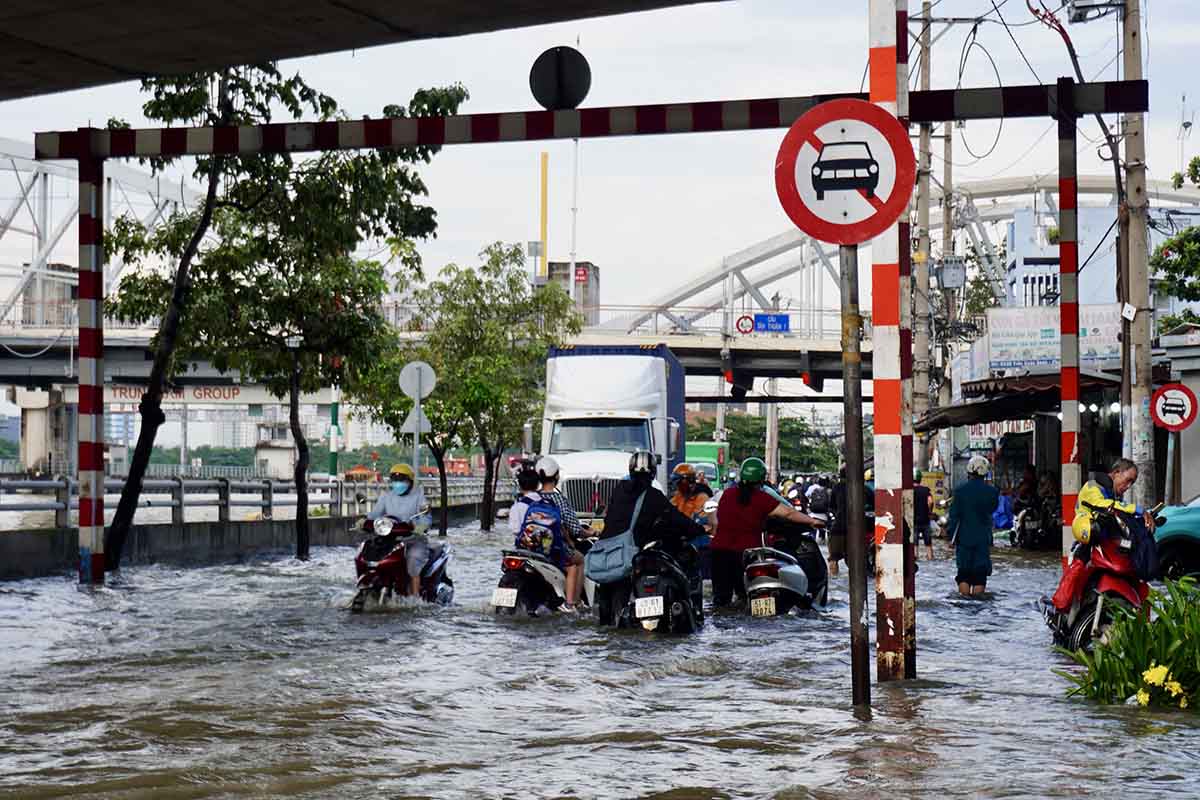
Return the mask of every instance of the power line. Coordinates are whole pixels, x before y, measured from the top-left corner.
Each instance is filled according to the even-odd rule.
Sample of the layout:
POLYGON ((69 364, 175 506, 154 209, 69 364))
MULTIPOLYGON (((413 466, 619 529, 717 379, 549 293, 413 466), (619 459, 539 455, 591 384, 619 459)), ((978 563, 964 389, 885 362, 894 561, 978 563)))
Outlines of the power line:
POLYGON ((1027 58, 1012 32, 1007 22, 1003 17, 1000 11, 1000 7, 996 5, 995 0, 991 0, 992 5, 1000 22, 1004 27, 1006 32, 1026 64, 1036 79, 1038 84, 1043 84, 1042 80, 1032 65, 1027 58))

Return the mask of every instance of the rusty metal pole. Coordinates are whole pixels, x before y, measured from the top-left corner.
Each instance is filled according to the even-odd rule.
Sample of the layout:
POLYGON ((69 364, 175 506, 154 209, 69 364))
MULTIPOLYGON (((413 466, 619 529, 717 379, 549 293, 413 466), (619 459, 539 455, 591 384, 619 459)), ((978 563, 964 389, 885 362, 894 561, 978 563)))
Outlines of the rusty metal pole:
POLYGON ((841 245, 839 250, 841 300, 841 329, 846 481, 846 524, 848 573, 850 604, 852 697, 854 706, 870 706, 870 667, 869 638, 866 615, 866 584, 863 432, 862 411, 861 319, 859 306, 857 245, 841 245))

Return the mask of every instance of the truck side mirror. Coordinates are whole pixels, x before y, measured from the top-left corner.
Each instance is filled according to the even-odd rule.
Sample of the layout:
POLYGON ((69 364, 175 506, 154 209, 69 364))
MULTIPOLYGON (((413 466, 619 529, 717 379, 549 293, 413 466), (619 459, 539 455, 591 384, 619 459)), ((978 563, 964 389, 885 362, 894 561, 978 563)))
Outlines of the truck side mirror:
POLYGON ((668 442, 669 456, 673 458, 678 454, 681 444, 681 427, 678 421, 672 418, 668 420, 668 442))
POLYGON ((526 421, 523 426, 523 446, 524 454, 529 455, 533 455, 533 426, 532 421, 526 421))

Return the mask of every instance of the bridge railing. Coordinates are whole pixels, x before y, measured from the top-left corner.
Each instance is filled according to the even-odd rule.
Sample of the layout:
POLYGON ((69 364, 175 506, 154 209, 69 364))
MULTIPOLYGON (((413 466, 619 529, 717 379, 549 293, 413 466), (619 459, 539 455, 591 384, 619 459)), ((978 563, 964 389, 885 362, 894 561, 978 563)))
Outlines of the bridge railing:
MULTIPOLYGON (((776 313, 789 316, 790 330, 786 333, 763 332, 744 334, 735 328, 738 318, 762 313, 749 308, 735 307, 727 313, 724 308, 701 305, 669 307, 607 304, 581 307, 585 322, 585 331, 596 333, 623 333, 632 329, 637 333, 652 335, 683 334, 719 335, 724 332, 734 336, 780 336, 817 339, 837 339, 840 335, 840 311, 835 308, 785 308, 776 313)), ((75 328, 74 302, 22 303, 0 323, 0 331, 15 329, 57 331, 66 335, 75 328)), ((389 302, 380 307, 385 319, 400 330, 415 333, 426 332, 437 323, 437 311, 417 304, 389 302)), ((105 326, 111 330, 136 330, 151 334, 157 328, 157 320, 152 320, 146 325, 137 325, 106 317, 105 326)), ((865 322, 865 335, 870 335, 869 317, 865 322)))
MULTIPOLYGON (((232 521, 234 509, 250 509, 254 518, 271 519, 276 509, 295 507, 299 504, 294 481, 171 478, 143 480, 138 508, 170 508, 173 523, 183 523, 186 508, 218 508, 218 521, 232 521)), ((0 512, 51 511, 55 516, 54 527, 70 527, 70 512, 78 508, 78 482, 65 479, 0 479, 0 512), (41 499, 50 494, 54 499, 41 499)), ((308 484, 308 506, 310 514, 322 508, 331 516, 357 516, 368 512, 381 493, 388 490, 387 484, 350 482, 339 480, 315 480, 308 484)), ((448 477, 448 507, 470 505, 482 501, 483 477, 448 477)), ((436 479, 422 478, 422 486, 432 507, 440 507, 439 485, 436 479)), ((115 503, 126 480, 109 478, 105 482, 105 498, 115 503)), ((503 478, 497 486, 497 498, 504 499, 512 494, 512 480, 503 478)))

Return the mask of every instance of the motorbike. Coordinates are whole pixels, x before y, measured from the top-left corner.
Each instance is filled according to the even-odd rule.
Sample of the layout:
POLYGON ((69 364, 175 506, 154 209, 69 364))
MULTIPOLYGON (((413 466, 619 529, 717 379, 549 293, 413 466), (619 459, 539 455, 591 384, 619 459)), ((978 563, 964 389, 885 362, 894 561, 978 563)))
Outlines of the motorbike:
POLYGON ((1058 509, 1053 498, 1039 498, 1035 502, 1023 506, 1016 516, 1009 534, 1011 544, 1015 547, 1032 550, 1044 550, 1053 549, 1060 543, 1062 527, 1058 509))
POLYGON ((828 572, 825 560, 816 539, 806 527, 789 523, 773 524, 762 533, 762 547, 748 549, 743 553, 745 582, 751 615, 756 617, 783 615, 794 609, 806 609, 827 604, 828 595, 828 572))
MULTIPOLYGON (((500 580, 492 594, 491 603, 497 614, 505 613, 512 615, 522 608, 529 617, 537 617, 542 608, 553 613, 566 603, 566 572, 544 554, 526 549, 507 549, 502 551, 500 580)), ((596 583, 584 577, 584 602, 589 606, 593 605, 596 583)), ((576 541, 576 548, 582 554, 586 554, 596 539, 590 536, 576 541)))
POLYGON ((618 627, 632 627, 639 624, 646 631, 683 634, 691 633, 703 626, 703 606, 702 581, 699 572, 699 553, 691 543, 684 543, 677 554, 672 554, 663 549, 658 541, 647 543, 634 557, 632 573, 632 596, 622 610, 617 621, 618 627))
MULTIPOLYGON (((357 591, 351 603, 351 611, 362 612, 368 600, 383 604, 393 597, 408 596, 410 587, 406 556, 406 550, 417 530, 417 520, 429 512, 423 509, 407 521, 388 516, 374 521, 364 520, 360 528, 372 534, 360 546, 356 554, 357 591)), ((429 556, 421 571, 420 600, 447 606, 454 600, 454 583, 446 572, 453 552, 449 543, 428 542, 429 556)))
MULTIPOLYGON (((1128 523, 1121 514, 1108 508, 1083 503, 1093 514, 1094 541, 1088 544, 1077 543, 1072 551, 1072 558, 1053 600, 1042 596, 1039 604, 1047 625, 1052 631, 1055 644, 1073 650, 1088 650, 1096 639, 1102 636, 1114 619, 1113 607, 1122 605, 1127 608, 1140 609, 1148 594, 1149 586, 1138 574, 1131 556, 1133 545, 1128 523)), ((1153 528, 1163 523, 1166 518, 1155 518, 1148 535, 1153 536, 1153 528)), ((1152 510, 1151 516, 1155 517, 1162 507, 1161 503, 1152 510)))

